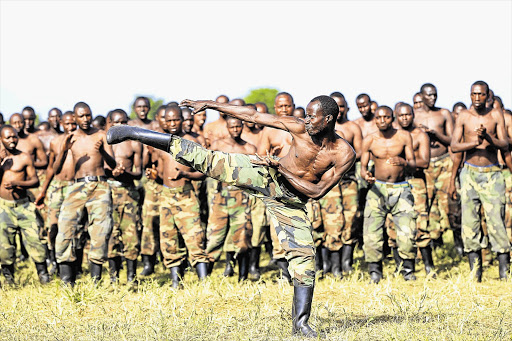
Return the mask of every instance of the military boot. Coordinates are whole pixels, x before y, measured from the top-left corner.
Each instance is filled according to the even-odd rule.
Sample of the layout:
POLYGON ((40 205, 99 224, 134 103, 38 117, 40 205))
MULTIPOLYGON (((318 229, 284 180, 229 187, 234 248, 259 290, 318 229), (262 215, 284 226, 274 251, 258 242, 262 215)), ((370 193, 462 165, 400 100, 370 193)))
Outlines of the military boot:
POLYGON ((233 252, 226 252, 226 261, 225 269, 223 275, 226 277, 232 277, 234 274, 234 257, 235 253, 233 252))
POLYGON ((402 263, 402 270, 401 272, 403 276, 406 281, 415 281, 416 279, 415 274, 414 276, 415 268, 415 259, 404 259, 402 263))
POLYGON ((510 254, 508 253, 499 253, 497 257, 498 258, 499 266, 499 276, 501 280, 507 280, 508 272, 509 274, 510 254))
POLYGON ((58 263, 60 277, 62 281, 64 284, 68 284, 72 286, 74 286, 76 278, 76 266, 75 262, 64 262, 59 264, 58 263))
POLYGON ((148 276, 154 273, 154 269, 156 260, 156 254, 152 255, 142 255, 143 269, 140 274, 142 276, 148 276))
POLYGON ((471 271, 473 271, 476 266, 475 275, 476 280, 477 278, 477 282, 482 282, 482 251, 480 250, 478 251, 472 251, 468 253, 469 264, 470 266, 471 271))
POLYGON ((325 247, 321 246, 322 264, 322 268, 324 275, 326 275, 331 271, 332 263, 330 258, 331 252, 325 247))
POLYGON ((337 251, 331 251, 331 260, 332 268, 331 268, 333 276, 336 278, 341 279, 343 278, 342 268, 341 261, 342 249, 341 249, 337 251))
POLYGON ((259 280, 261 276, 259 264, 260 259, 261 247, 255 247, 251 249, 250 248, 249 269, 249 274, 251 278, 251 280, 257 281, 259 280))
POLYGON ((121 257, 114 257, 108 259, 110 280, 112 284, 117 283, 118 283, 119 279, 119 275, 121 267, 121 257))
POLYGON ((308 287, 299 285, 294 280, 294 293, 292 307, 292 335, 298 335, 309 338, 317 338, 318 334, 308 325, 308 321, 310 317, 311 311, 314 288, 314 286, 308 287))
POLYGON ((378 261, 380 262, 372 262, 368 264, 369 271, 370 277, 370 282, 375 284, 379 283, 382 278, 383 278, 383 274, 382 261, 378 261))
POLYGON ((3 274, 5 278, 6 283, 10 285, 14 285, 14 264, 9 264, 11 265, 1 265, 1 269, 3 274))
POLYGON ((281 275, 283 279, 286 279, 291 285, 292 281, 291 276, 288 269, 288 261, 284 258, 276 260, 276 263, 281 271, 281 275))
POLYGON ((132 283, 136 282, 136 275, 137 263, 137 259, 134 260, 126 259, 127 273, 127 281, 128 283, 132 283))
POLYGON ((181 285, 180 284, 182 277, 181 273, 180 268, 179 266, 175 266, 170 268, 171 274, 172 287, 176 289, 177 288, 181 285))
POLYGON ((351 273, 353 270, 352 266, 353 264, 353 260, 354 244, 345 244, 347 245, 343 245, 342 252, 342 260, 341 260, 343 272, 347 274, 351 273))
POLYGON ((196 267, 196 270, 199 280, 203 280, 207 277, 208 273, 208 264, 206 263, 197 263, 195 267, 196 267))
POLYGON ((247 280, 249 271, 249 256, 250 258, 249 252, 245 252, 238 255, 237 260, 238 265, 239 275, 238 281, 241 282, 247 280))
POLYGON ((47 268, 46 262, 42 262, 40 263, 35 263, 37 273, 41 284, 48 284, 50 281, 50 277, 47 268))
POLYGON ((426 246, 428 247, 420 248, 420 250, 425 269, 426 274, 428 275, 432 273, 432 278, 436 277, 434 270, 434 264, 432 256, 432 250, 430 246, 426 246))
POLYGON ((97 283, 101 280, 102 274, 102 265, 91 262, 89 262, 90 272, 91 277, 95 283, 97 283))
POLYGON ((396 267, 395 269, 395 273, 398 273, 400 270, 402 266, 403 261, 399 254, 398 248, 397 247, 393 247, 392 250, 393 259, 394 259, 396 267))

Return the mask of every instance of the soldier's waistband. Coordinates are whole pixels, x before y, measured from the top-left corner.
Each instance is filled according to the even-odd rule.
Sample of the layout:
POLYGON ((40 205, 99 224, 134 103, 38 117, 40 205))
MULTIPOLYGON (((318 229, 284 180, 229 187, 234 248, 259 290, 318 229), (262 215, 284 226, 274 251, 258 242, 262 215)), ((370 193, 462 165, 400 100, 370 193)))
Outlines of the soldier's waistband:
POLYGON ((177 187, 171 187, 164 185, 163 186, 165 191, 172 193, 184 193, 193 190, 193 186, 191 183, 187 183, 183 186, 177 187))
POLYGON ((406 174, 405 178, 407 182, 408 181, 412 179, 420 179, 426 181, 426 177, 424 172, 423 171, 419 171, 412 174, 406 174))
POLYGON ((1 198, 0 199, 0 204, 1 206, 10 207, 17 207, 25 204, 31 201, 30 200, 28 197, 25 198, 17 200, 9 200, 1 198))
POLYGON ((436 157, 432 157, 430 158, 430 162, 435 162, 443 160, 450 156, 450 155, 448 152, 444 154, 436 157))
POLYGON ((121 188, 131 188, 135 187, 135 185, 132 181, 132 183, 127 182, 123 182, 115 180, 108 179, 107 181, 112 187, 121 188))
POLYGON ((84 182, 86 183, 95 182, 107 181, 107 177, 103 175, 104 176, 88 176, 80 178, 75 179, 74 181, 75 183, 84 182))
POLYGON ((64 187, 69 186, 75 183, 74 182, 73 180, 59 180, 53 179, 51 183, 52 186, 60 187, 64 187))
POLYGON ((399 188, 410 187, 410 184, 406 181, 391 183, 393 182, 386 182, 378 180, 377 181, 376 179, 375 184, 378 184, 380 186, 384 186, 388 188, 399 188))
POLYGON ((502 171, 503 168, 502 165, 495 163, 497 164, 493 164, 486 166, 479 166, 473 165, 467 162, 464 162, 464 167, 473 171, 484 173, 491 172, 497 172, 502 171))
POLYGON ((215 192, 220 192, 224 190, 231 191, 243 191, 239 187, 231 185, 228 185, 222 182, 219 182, 218 184, 215 192))

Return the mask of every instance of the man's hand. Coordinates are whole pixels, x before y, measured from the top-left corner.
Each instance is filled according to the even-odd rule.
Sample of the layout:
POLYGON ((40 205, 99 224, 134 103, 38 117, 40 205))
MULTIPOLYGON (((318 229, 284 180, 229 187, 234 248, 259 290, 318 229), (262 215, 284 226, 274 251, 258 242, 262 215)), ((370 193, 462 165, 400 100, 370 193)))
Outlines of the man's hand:
POLYGON ((376 179, 371 172, 367 172, 365 176, 365 180, 371 185, 376 181, 376 179))
POLYGON ((271 156, 267 150, 267 155, 266 157, 262 157, 256 153, 255 155, 257 156, 259 160, 251 160, 251 163, 256 165, 260 165, 267 166, 274 168, 278 168, 280 164, 279 161, 271 157, 271 156))
POLYGON ((74 133, 69 133, 66 137, 62 145, 62 147, 61 151, 65 151, 70 150, 76 140, 72 140, 73 136, 74 138, 74 133))
POLYGON ((457 198, 457 194, 456 187, 454 183, 450 182, 447 192, 448 196, 454 200, 458 199, 457 198))
POLYGON ((46 196, 45 193, 41 192, 40 192, 35 199, 35 202, 36 208, 41 209, 45 206, 44 201, 46 196))
POLYGON ((112 174, 114 177, 118 177, 123 174, 124 174, 125 170, 125 168, 122 163, 122 161, 120 161, 120 162, 115 168, 112 172, 112 174))
POLYGON ((13 181, 7 181, 4 183, 4 187, 9 190, 14 189, 16 186, 17 188, 17 182, 13 181))
POLYGON ((433 135, 436 135, 436 131, 429 128, 429 127, 422 124, 419 124, 419 126, 425 133, 433 135))
POLYGON ((6 149, 0 149, 0 164, 2 163, 4 159, 8 156, 7 153, 6 149))
POLYGON ((407 166, 407 162, 404 158, 397 156, 393 157, 392 157, 387 160, 386 163, 391 165, 394 166, 407 166))
POLYGON ((173 176, 169 176, 167 180, 174 181, 181 179, 184 175, 183 170, 182 172, 179 168, 175 167, 176 172, 173 176))
POLYGON ((97 141, 96 141, 94 145, 94 149, 101 153, 103 153, 104 149, 103 145, 103 141, 101 139, 97 141))
POLYGON ((486 128, 481 124, 479 128, 475 128, 475 130, 477 134, 479 145, 482 144, 484 139, 486 139, 487 135, 486 128))
POLYGON ((185 99, 180 104, 180 106, 184 106, 188 107, 193 108, 193 114, 207 109, 207 102, 209 101, 196 101, 185 99))
POLYGON ((147 168, 146 171, 146 176, 148 179, 155 180, 157 179, 157 173, 158 173, 155 165, 153 163, 152 168, 147 168))

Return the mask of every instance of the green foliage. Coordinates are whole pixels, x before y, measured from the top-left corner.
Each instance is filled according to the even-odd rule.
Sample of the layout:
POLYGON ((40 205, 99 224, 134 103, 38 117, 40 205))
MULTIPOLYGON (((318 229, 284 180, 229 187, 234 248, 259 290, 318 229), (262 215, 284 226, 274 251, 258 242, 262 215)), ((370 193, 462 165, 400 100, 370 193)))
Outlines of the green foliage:
MULTIPOLYGON (((163 105, 163 99, 156 99, 150 96, 145 96, 149 99, 151 108, 148 114, 148 118, 152 120, 155 118, 155 115, 158 108, 162 105, 163 105)), ((145 95, 136 95, 133 100, 132 103, 132 110, 129 115, 130 120, 131 119, 135 119, 137 116, 134 110, 133 109, 133 104, 136 98, 140 96, 144 96, 145 95)))
POLYGON ((250 92, 244 99, 247 103, 251 103, 262 102, 266 104, 268 108, 270 113, 275 114, 274 108, 274 104, 275 96, 278 94, 279 90, 272 88, 261 88, 257 89, 252 89, 250 92))

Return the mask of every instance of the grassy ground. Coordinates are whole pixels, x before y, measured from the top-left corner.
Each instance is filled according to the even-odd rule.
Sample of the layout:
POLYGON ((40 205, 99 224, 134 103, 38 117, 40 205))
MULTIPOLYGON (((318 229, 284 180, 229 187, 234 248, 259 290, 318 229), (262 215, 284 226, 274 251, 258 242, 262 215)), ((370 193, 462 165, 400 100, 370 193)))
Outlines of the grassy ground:
MULTIPOLYGON (((170 287, 168 276, 159 265, 157 275, 141 282, 135 291, 123 284, 113 287, 106 282, 96 286, 86 276, 72 289, 65 287, 57 280, 44 287, 37 282, 34 265, 27 262, 20 264, 16 274, 17 288, 3 286, 0 290, 0 340, 274 340, 299 339, 290 337, 291 325, 291 304, 293 288, 277 280, 277 270, 265 271, 260 282, 237 283, 236 278, 221 278, 222 264, 217 266, 212 277, 199 284, 193 271, 186 273, 183 290, 175 290, 170 287)), ((435 256, 439 270, 438 280, 426 279, 421 264, 417 266, 417 282, 406 282, 393 274, 394 264, 388 261, 385 267, 385 280, 377 285, 370 285, 365 268, 359 268, 362 251, 356 253, 356 272, 340 281, 329 277, 317 282, 310 323, 330 340, 512 340, 512 283, 498 281, 496 264, 485 270, 483 283, 476 283, 471 278, 467 263, 441 249, 435 256)), ((261 264, 267 265, 268 257, 261 264)))

